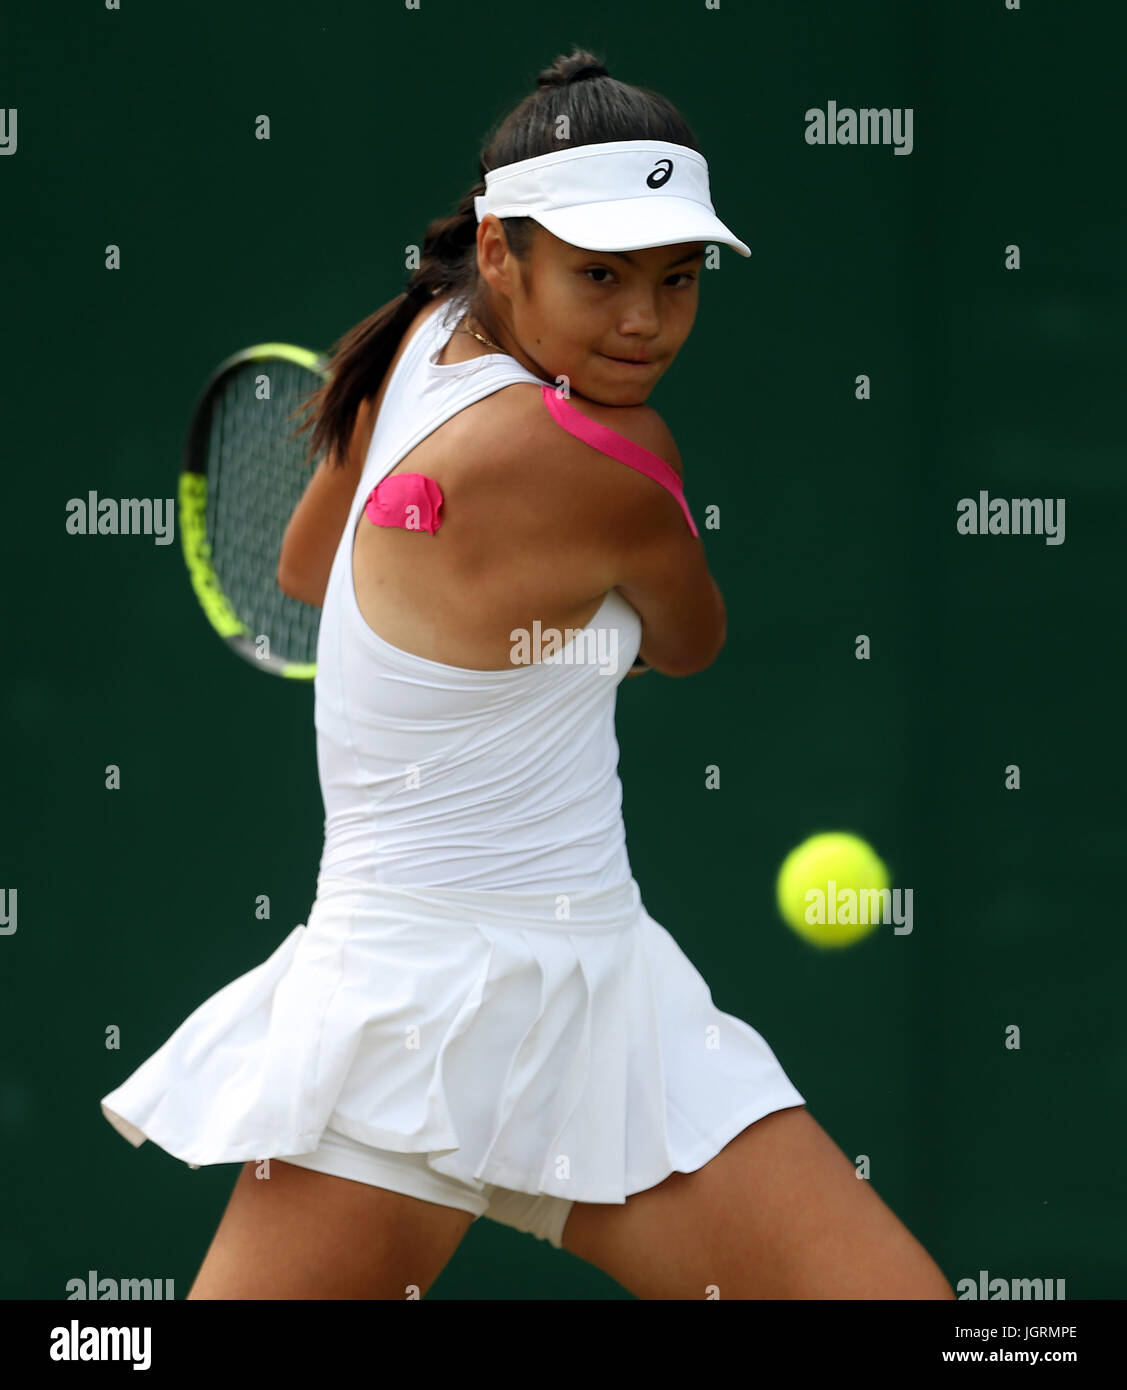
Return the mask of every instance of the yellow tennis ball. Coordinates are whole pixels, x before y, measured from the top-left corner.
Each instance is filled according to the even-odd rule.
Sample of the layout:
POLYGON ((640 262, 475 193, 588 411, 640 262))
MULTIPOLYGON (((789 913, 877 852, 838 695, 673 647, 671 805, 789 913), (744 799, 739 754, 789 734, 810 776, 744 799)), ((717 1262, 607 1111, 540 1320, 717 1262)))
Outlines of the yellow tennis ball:
POLYGON ((869 934, 880 922, 891 920, 888 870, 867 842, 845 831, 815 834, 790 852, 781 865, 776 886, 778 907, 785 922, 803 938, 819 947, 839 947, 849 945, 869 934))

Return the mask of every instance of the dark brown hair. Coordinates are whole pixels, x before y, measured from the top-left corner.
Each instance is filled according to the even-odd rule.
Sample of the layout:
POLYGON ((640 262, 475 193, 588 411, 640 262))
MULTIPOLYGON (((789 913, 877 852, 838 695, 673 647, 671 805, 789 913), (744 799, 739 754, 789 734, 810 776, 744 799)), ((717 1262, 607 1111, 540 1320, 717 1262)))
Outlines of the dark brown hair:
MULTIPOLYGON (((615 80, 592 53, 577 48, 538 74, 537 87, 495 129, 479 156, 479 180, 462 198, 451 216, 434 219, 427 227, 419 266, 410 281, 411 295, 404 291, 352 328, 334 345, 327 382, 307 400, 304 409, 313 412, 297 432, 312 429, 308 450, 309 463, 328 450, 337 466, 344 466, 358 411, 364 400, 376 394, 404 334, 420 308, 419 295, 468 294, 468 306, 490 337, 496 331, 479 294, 474 197, 485 193, 484 175, 493 169, 572 146, 640 139, 660 140, 700 149, 690 129, 675 108, 662 95, 615 80), (569 131, 566 139, 558 135, 561 125, 569 131)), ((519 262, 526 261, 538 223, 527 217, 501 218, 510 249, 519 262)))

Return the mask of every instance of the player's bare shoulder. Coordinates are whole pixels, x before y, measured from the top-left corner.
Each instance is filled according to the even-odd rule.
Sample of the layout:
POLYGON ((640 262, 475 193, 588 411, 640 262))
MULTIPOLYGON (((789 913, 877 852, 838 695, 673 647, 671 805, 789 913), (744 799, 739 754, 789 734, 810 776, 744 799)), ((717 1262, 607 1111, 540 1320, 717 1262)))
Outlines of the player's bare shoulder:
MULTIPOLYGON (((517 383, 496 393, 497 422, 503 425, 509 446, 519 451, 530 446, 537 455, 549 451, 553 457, 585 460, 599 467, 606 476, 632 476, 653 488, 653 482, 572 433, 547 407, 542 388, 531 383, 517 383)), ((671 430, 656 410, 649 405, 611 406, 573 394, 564 399, 565 413, 578 412, 667 462, 683 480, 682 460, 671 430)))
POLYGON ((572 394, 568 403, 576 410, 628 439, 671 465, 679 477, 683 477, 682 460, 671 430, 657 411, 647 404, 631 406, 612 406, 572 394))
MULTIPOLYGON (((547 527, 580 528, 597 548, 613 553, 632 538, 677 526, 679 511, 666 489, 650 477, 569 431, 550 409, 541 385, 519 382, 496 393, 488 433, 494 449, 492 472, 495 482, 505 478, 514 493, 522 493, 547 527)), ((681 458, 671 431, 656 410, 646 404, 615 408, 572 393, 564 402, 563 418, 579 413, 668 463, 678 477, 683 477, 681 458)))

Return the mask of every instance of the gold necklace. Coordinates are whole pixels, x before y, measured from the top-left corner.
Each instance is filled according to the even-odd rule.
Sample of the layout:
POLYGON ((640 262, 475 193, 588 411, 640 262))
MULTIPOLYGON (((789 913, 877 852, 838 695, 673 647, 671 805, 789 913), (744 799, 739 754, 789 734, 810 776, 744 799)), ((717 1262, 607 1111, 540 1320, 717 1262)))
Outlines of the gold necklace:
POLYGON ((506 351, 500 345, 481 335, 463 324, 460 329, 472 336, 485 345, 495 349, 500 352, 504 353, 506 351))

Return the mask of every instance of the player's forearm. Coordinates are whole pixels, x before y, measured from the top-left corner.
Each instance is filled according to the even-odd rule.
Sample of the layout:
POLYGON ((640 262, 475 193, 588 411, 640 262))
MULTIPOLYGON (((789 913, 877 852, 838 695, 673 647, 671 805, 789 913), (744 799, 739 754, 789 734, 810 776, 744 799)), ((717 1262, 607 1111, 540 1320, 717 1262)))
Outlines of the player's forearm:
POLYGON ((322 605, 331 567, 356 490, 360 482, 372 425, 366 404, 358 414, 347 460, 336 467, 327 457, 321 461, 292 515, 284 536, 279 556, 276 579, 283 593, 316 606, 322 605))
POLYGON ((277 569, 277 583, 284 593, 316 606, 322 605, 331 567, 360 477, 360 469, 351 467, 332 468, 323 460, 291 517, 284 536, 277 569))

